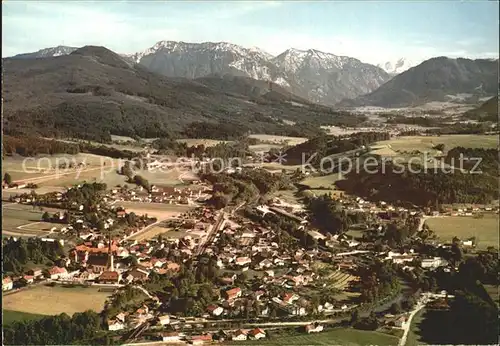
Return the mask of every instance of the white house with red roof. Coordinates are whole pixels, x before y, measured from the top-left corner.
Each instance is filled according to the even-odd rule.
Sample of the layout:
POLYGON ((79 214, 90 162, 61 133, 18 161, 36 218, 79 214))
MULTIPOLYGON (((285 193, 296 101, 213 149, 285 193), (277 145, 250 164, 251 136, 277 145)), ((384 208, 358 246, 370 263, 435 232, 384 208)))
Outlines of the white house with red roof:
POLYGON ((66 268, 63 268, 55 266, 56 267, 53 267, 48 270, 49 276, 50 279, 55 280, 67 275, 68 274, 66 268))
POLYGON ((247 331, 240 329, 236 331, 235 331, 232 336, 231 339, 234 341, 242 341, 247 340, 247 331))
POLYGON ((223 312, 224 311, 222 307, 215 305, 209 305, 207 308, 207 310, 211 315, 216 316, 220 316, 223 312))
POLYGON ((239 297, 241 297, 242 293, 241 288, 237 287, 236 288, 230 289, 224 292, 225 295, 227 300, 230 300, 235 299, 239 297))
POLYGON ((259 328, 254 328, 256 329, 252 329, 248 334, 251 338, 258 340, 266 337, 266 335, 265 331, 259 328))

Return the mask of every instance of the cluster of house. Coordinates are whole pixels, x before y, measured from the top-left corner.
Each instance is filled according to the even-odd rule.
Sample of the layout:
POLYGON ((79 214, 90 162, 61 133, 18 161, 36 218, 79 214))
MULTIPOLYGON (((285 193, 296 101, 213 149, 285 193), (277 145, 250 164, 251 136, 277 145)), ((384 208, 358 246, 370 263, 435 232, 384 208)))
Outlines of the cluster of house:
POLYGON ((162 332, 157 334, 158 338, 165 342, 173 343, 178 342, 186 342, 193 345, 205 344, 206 343, 211 343, 215 341, 222 342, 228 340, 236 341, 255 340, 263 339, 267 337, 265 330, 258 328, 252 329, 239 329, 234 331, 228 330, 222 330, 218 332, 199 335, 192 335, 188 336, 183 333, 175 331, 171 332, 162 332))
POLYGON ((25 272, 25 274, 17 276, 8 276, 3 278, 2 290, 7 291, 11 290, 15 287, 21 287, 39 282, 43 280, 49 279, 53 280, 66 279, 72 278, 70 277, 76 273, 69 273, 66 267, 54 266, 42 272, 42 269, 38 268, 31 269, 25 272))
MULTIPOLYGON (((218 232, 206 251, 215 257, 217 266, 221 271, 228 270, 220 279, 219 285, 229 287, 223 290, 219 304, 214 304, 208 307, 208 313, 214 317, 238 315, 240 305, 244 304, 245 297, 251 297, 260 304, 259 312, 260 316, 268 316, 270 307, 274 306, 283 314, 293 316, 302 316, 307 314, 307 308, 311 303, 299 295, 302 288, 313 284, 319 277, 312 267, 313 263, 319 260, 331 262, 335 261, 332 254, 326 251, 301 249, 293 250, 281 247, 276 242, 276 232, 271 229, 265 228, 248 221, 240 224, 229 222, 218 232), (249 291, 235 285, 237 277, 236 272, 244 273, 250 270, 259 273, 262 286, 249 291), (277 286, 285 289, 285 293, 277 296, 270 295, 266 289, 271 286, 277 286), (219 244, 224 239, 231 239, 230 243, 219 244)), ((343 307, 328 303, 318 308, 326 310, 340 309, 343 307)))
POLYGON ((192 204, 198 201, 204 201, 210 197, 210 191, 202 185, 196 185, 192 187, 180 188, 170 186, 164 187, 160 187, 152 185, 149 192, 141 186, 131 189, 126 187, 114 188, 104 197, 104 200, 110 202, 131 201, 149 203, 185 204, 192 204))
MULTIPOLYGON (((485 212, 499 212, 499 206, 491 206, 483 205, 479 206, 473 205, 466 207, 445 207, 442 211, 442 215, 451 216, 474 216, 477 214, 485 212)), ((440 215, 439 212, 434 211, 433 214, 435 216, 440 215)))
POLYGON ((155 309, 161 304, 156 297, 150 305, 144 304, 131 312, 121 312, 112 318, 107 321, 108 330, 113 331, 117 331, 127 329, 131 329, 136 328, 141 325, 148 321, 151 321, 156 318, 159 325, 168 325, 170 322, 170 317, 167 315, 161 315, 155 318, 155 309))

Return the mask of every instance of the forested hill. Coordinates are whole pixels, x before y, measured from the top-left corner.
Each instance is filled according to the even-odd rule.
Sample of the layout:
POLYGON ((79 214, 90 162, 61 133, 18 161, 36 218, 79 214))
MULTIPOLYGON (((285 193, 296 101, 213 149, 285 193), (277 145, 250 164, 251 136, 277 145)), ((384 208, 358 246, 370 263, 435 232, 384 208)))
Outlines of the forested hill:
POLYGON ((384 170, 382 164, 374 173, 373 169, 359 171, 353 170, 345 175, 346 179, 335 182, 338 187, 350 194, 362 196, 375 201, 383 201, 395 203, 402 202, 408 202, 423 206, 434 206, 438 204, 465 203, 476 203, 487 204, 499 198, 498 186, 499 168, 499 158, 497 149, 475 149, 458 147, 450 150, 444 160, 447 164, 452 164, 456 169, 426 168, 420 165, 412 165, 410 170, 407 164, 386 162, 384 170), (465 158, 477 158, 472 161, 463 160, 460 164, 460 154, 465 158))
POLYGON ((498 96, 494 96, 486 101, 478 107, 468 111, 464 115, 466 118, 481 121, 487 121, 498 122, 498 107, 499 101, 498 96))
POLYGON ((351 100, 345 100, 340 103, 344 106, 365 106, 398 107, 411 106, 433 101, 447 101, 447 95, 468 94, 480 97, 496 95, 498 88, 498 60, 478 59, 474 60, 461 58, 455 59, 444 57, 436 57, 425 61, 418 65, 396 76, 369 94, 363 95, 351 100))
POLYGON ((329 156, 365 147, 375 142, 389 139, 390 135, 386 132, 361 132, 343 136, 323 135, 312 138, 305 142, 289 148, 285 151, 286 157, 286 164, 294 165, 297 164, 304 164, 305 161, 309 162, 312 166, 316 167, 320 164, 322 159, 329 156))
MULTIPOLYGON (((64 56, 35 59, 3 59, 4 84, 3 89, 4 133, 15 136, 33 134, 49 137, 73 137, 103 141, 110 141, 110 134, 146 137, 159 137, 182 132, 186 126, 194 122, 224 123, 230 127, 236 135, 247 132, 285 134, 302 126, 317 127, 321 124, 353 124, 349 116, 339 114, 329 108, 312 105, 295 105, 281 97, 266 97, 266 93, 256 90, 263 87, 255 84, 247 88, 245 79, 235 81, 241 86, 228 88, 226 80, 219 84, 206 80, 196 81, 179 78, 169 78, 155 74, 138 65, 133 65, 117 54, 103 47, 86 46, 64 56), (283 120, 295 121, 295 126, 286 125, 283 120)), ((271 96, 276 96, 274 89, 271 96)))

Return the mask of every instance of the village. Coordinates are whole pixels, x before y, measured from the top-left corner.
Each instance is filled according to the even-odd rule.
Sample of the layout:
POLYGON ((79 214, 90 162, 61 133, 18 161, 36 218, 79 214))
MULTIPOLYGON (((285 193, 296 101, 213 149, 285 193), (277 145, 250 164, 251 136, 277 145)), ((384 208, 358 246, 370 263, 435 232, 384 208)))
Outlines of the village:
MULTIPOLYGON (((27 289, 31 286, 41 284, 94 286, 115 292, 106 304, 111 306, 118 293, 131 287, 144 293, 145 297, 139 304, 126 305, 107 316, 108 331, 127 336, 126 341, 153 340, 168 342, 184 341, 196 344, 218 340, 259 340, 267 337, 266 327, 277 328, 275 320, 288 321, 306 333, 320 332, 362 308, 364 303, 361 299, 363 282, 360 271, 374 260, 385 262, 411 277, 413 271, 456 270, 450 261, 429 251, 423 253, 411 247, 401 251, 376 244, 375 240, 383 237, 391 221, 397 219, 412 220, 416 229, 415 241, 421 241, 439 252, 452 247, 452 243, 443 243, 430 235, 423 222, 428 218, 452 216, 475 217, 479 212, 498 213, 498 208, 486 206, 440 209, 394 206, 384 202, 373 203, 358 197, 343 197, 336 201, 346 214, 361 214, 363 221, 350 227, 349 231, 335 235, 321 233, 312 226, 305 205, 272 198, 265 204, 252 206, 247 216, 236 211, 244 205, 232 206, 217 210, 205 203, 211 196, 212 186, 200 181, 191 181, 188 186, 176 187, 152 185, 148 191, 140 186, 133 188, 117 187, 101 191, 102 187, 90 184, 79 185, 60 192, 39 196, 24 194, 11 198, 11 203, 31 206, 37 199, 48 205, 63 205, 68 209, 53 214, 45 212, 43 221, 59 224, 39 240, 67 248, 67 254, 59 257, 54 266, 47 268, 34 268, 20 276, 4 277, 2 287, 4 292, 27 289), (195 279, 194 289, 208 279, 210 284, 202 303, 178 309, 171 300, 181 301, 181 291, 189 288, 174 285, 157 295, 158 287, 188 274, 188 267, 197 274, 201 267, 204 273, 195 279), (133 212, 146 210, 148 205, 183 205, 191 208, 166 218, 133 212), (271 215, 296 224, 300 234, 289 234, 269 223, 261 222, 271 215), (224 322, 239 322, 242 318, 247 321, 242 328, 213 328, 224 322), (160 232, 147 233, 160 226, 160 232)), ((404 330, 408 327, 410 312, 396 311, 378 316, 384 327, 404 330)), ((459 247, 474 249, 475 239, 457 239, 459 247)), ((395 301, 391 290, 381 301, 395 301)), ((449 299, 444 291, 438 299, 449 299)), ((225 173, 238 175, 240 169, 225 173)))

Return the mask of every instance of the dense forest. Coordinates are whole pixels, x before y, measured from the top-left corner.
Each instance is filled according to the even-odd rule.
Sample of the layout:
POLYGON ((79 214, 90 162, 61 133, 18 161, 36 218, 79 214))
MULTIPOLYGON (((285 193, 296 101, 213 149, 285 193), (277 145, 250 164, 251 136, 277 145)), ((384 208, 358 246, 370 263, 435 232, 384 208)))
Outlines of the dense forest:
POLYGON ((499 172, 500 158, 497 149, 472 148, 456 147, 448 151, 445 162, 451 165, 462 168, 468 171, 482 172, 494 176, 498 176, 499 172))
POLYGON ((88 153, 96 155, 109 156, 107 157, 130 159, 136 156, 136 153, 128 150, 121 150, 105 145, 94 145, 88 142, 76 142, 62 141, 54 139, 46 139, 33 136, 19 137, 4 135, 2 139, 3 145, 3 155, 11 155, 16 154, 27 157, 43 154, 53 155, 54 154, 67 154, 74 155, 80 153, 88 153))
POLYGON ((109 340, 104 337, 99 339, 98 334, 101 329, 101 317, 96 313, 90 310, 82 313, 76 313, 71 317, 64 313, 56 316, 48 316, 38 320, 24 321, 14 322, 8 325, 3 326, 3 342, 7 345, 59 345, 82 344, 109 344, 109 340))
POLYGON ((450 309, 444 311, 429 309, 424 313, 420 329, 421 333, 421 340, 428 344, 457 344, 476 345, 497 344, 499 332, 498 316, 498 307, 485 289, 484 284, 498 286, 499 281, 498 270, 498 252, 494 250, 480 253, 477 257, 465 256, 458 247, 457 254, 454 259, 458 264, 458 271, 450 273, 438 270, 417 275, 421 278, 424 274, 432 279, 434 288, 439 287, 446 290, 456 297, 450 301, 450 309))
POLYGON ((263 169, 259 169, 251 170, 245 169, 238 173, 230 174, 219 173, 221 174, 207 173, 202 176, 203 179, 213 184, 213 195, 209 202, 217 208, 222 208, 231 203, 252 202, 256 202, 261 195, 265 195, 279 190, 288 188, 293 183, 303 178, 302 173, 298 172, 294 173, 291 177, 284 173, 276 174, 271 173, 263 169))
POLYGON ((314 156, 309 162, 316 168, 320 163, 322 158, 335 154, 342 153, 347 151, 361 148, 363 146, 367 146, 375 142, 389 139, 390 137, 388 133, 384 132, 360 132, 349 135, 340 136, 326 135, 322 135, 311 139, 306 142, 297 145, 290 148, 286 151, 286 163, 291 165, 304 163, 303 159, 307 160, 313 156, 314 156))
POLYGON ((431 135, 440 135, 461 134, 482 134, 490 132, 492 129, 489 123, 455 123, 448 125, 444 125, 438 128, 427 129, 424 133, 431 135))
POLYGON ((487 174, 473 174, 463 173, 457 170, 453 170, 449 173, 438 170, 434 173, 434 169, 425 170, 420 166, 413 167, 413 171, 419 173, 411 173, 407 166, 402 173, 401 168, 391 163, 385 163, 385 173, 380 167, 376 172, 361 170, 357 172, 353 170, 345 175, 346 179, 335 182, 338 187, 350 194, 366 197, 371 200, 396 203, 404 201, 423 206, 433 206, 437 203, 489 203, 493 200, 498 198, 498 179, 487 174))
POLYGON ((11 272, 15 274, 22 274, 25 270, 28 262, 41 265, 52 265, 60 258, 65 255, 62 245, 58 242, 45 242, 37 238, 30 238, 26 240, 22 238, 15 240, 12 238, 5 238, 2 243, 3 263, 3 272, 11 272))
POLYGON ((497 95, 485 102, 480 106, 474 109, 468 111, 464 114, 464 118, 481 122, 489 122, 498 123, 498 104, 499 100, 497 95))
POLYGON ((369 172, 362 169, 358 172, 353 170, 346 175, 346 180, 336 182, 337 186, 349 193, 367 197, 372 200, 381 200, 396 203, 404 201, 423 206, 433 206, 437 203, 488 203, 498 198, 498 177, 499 157, 496 149, 476 149, 457 147, 448 151, 447 155, 444 159, 444 163, 453 164, 453 167, 445 168, 427 168, 421 165, 404 165, 387 162, 380 166, 373 172, 371 167, 369 172), (474 158, 469 161, 464 158, 474 158), (464 159, 460 160, 461 154, 464 159))

